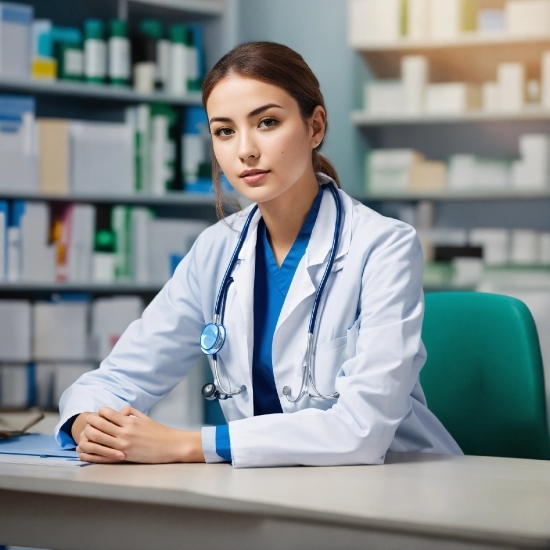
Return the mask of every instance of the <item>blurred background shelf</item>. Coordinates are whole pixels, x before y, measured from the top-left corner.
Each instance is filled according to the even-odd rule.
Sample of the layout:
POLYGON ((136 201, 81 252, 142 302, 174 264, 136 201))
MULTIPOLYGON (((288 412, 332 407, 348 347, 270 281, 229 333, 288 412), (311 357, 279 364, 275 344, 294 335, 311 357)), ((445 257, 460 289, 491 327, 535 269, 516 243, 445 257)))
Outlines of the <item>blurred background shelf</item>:
POLYGON ((192 193, 178 192, 168 193, 164 195, 142 194, 106 195, 82 194, 60 195, 5 191, 0 190, 0 199, 20 199, 38 201, 61 202, 79 202, 113 204, 125 204, 170 206, 179 205, 214 206, 215 202, 215 198, 213 194, 192 193))
POLYGON ((156 293, 162 288, 162 284, 116 283, 112 284, 90 283, 26 283, 22 282, 12 283, 1 282, 0 285, 0 294, 13 293, 61 293, 59 292, 72 293, 107 294, 145 294, 156 293))
POLYGON ((177 106, 196 105, 201 105, 201 93, 190 93, 184 96, 178 96, 161 93, 146 94, 137 92, 130 88, 118 88, 113 86, 57 81, 40 81, 29 78, 0 77, 0 91, 14 93, 26 93, 49 96, 68 96, 74 98, 83 98, 101 101, 113 101, 127 103, 156 102, 162 102, 177 106))
POLYGON ((351 119, 354 124, 359 127, 373 127, 389 125, 425 125, 448 124, 483 123, 490 122, 507 122, 550 121, 550 110, 538 106, 534 106, 523 110, 519 112, 495 112, 473 111, 465 113, 442 115, 434 115, 428 114, 412 115, 378 116, 373 115, 363 110, 359 110, 352 112, 351 119))
POLYGON ((520 201, 550 199, 550 189, 542 191, 533 191, 529 192, 512 190, 500 191, 476 191, 460 192, 445 190, 440 191, 395 193, 373 193, 361 196, 357 196, 356 199, 362 202, 379 201, 393 201, 414 202, 427 200, 440 202, 449 201, 502 201, 515 200, 520 201))
POLYGON ((401 58, 405 55, 422 55, 428 57, 430 64, 431 82, 459 81, 483 82, 489 77, 496 75, 496 66, 502 62, 519 62, 525 65, 528 77, 533 77, 539 73, 541 55, 550 48, 550 34, 539 36, 513 36, 498 33, 490 34, 464 34, 455 39, 443 40, 417 40, 403 39, 397 42, 364 45, 351 44, 356 48, 377 78, 395 78, 399 77, 401 58))
POLYGON ((223 15, 225 8, 225 4, 224 0, 115 0, 123 10, 125 4, 151 7, 159 9, 165 8, 182 12, 211 15, 223 15))

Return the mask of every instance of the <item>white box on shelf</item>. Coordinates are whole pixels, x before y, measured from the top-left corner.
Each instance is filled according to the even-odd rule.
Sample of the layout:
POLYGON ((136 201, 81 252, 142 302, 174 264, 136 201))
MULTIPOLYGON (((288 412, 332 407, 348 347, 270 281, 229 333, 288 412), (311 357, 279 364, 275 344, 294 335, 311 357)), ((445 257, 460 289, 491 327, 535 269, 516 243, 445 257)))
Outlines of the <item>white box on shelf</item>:
POLYGON ((453 284, 459 286, 475 286, 481 281, 483 274, 483 260, 479 258, 461 257, 457 257, 452 260, 453 272, 453 284))
POLYGON ((25 300, 0 300, 0 361, 30 361, 32 356, 31 349, 31 305, 29 301, 25 300))
POLYGON ((393 42, 399 40, 401 36, 401 21, 403 5, 402 0, 350 0, 348 5, 349 27, 349 43, 352 47, 357 48, 365 47, 371 44, 393 42))
POLYGON ((458 37, 461 31, 461 4, 462 0, 431 0, 430 20, 429 24, 430 34, 433 39, 453 39, 458 37))
POLYGON ((510 162, 506 160, 477 158, 473 155, 454 155, 450 157, 449 166, 449 178, 448 182, 449 188, 459 191, 472 190, 490 190, 499 191, 508 188, 510 184, 510 162))
POLYGON ((541 63, 541 103, 544 108, 550 109, 550 51, 543 52, 541 63))
POLYGON ((38 168, 38 145, 35 115, 35 104, 33 98, 24 96, 12 96, 0 95, 0 190, 14 192, 38 192, 39 187, 38 168))
POLYGON ((364 99, 365 105, 365 109, 371 116, 394 117, 406 113, 406 94, 404 84, 400 81, 382 81, 369 82, 365 84, 364 91, 365 95, 364 99))
POLYGON ((513 230, 511 233, 511 248, 510 259, 512 264, 529 265, 539 264, 539 244, 540 244, 538 232, 531 230, 513 230))
POLYGON ((24 205, 24 211, 20 223, 20 244, 21 278, 22 282, 39 283, 51 283, 55 281, 55 271, 56 251, 55 246, 49 243, 50 221, 49 203, 42 202, 22 201, 24 205))
POLYGON ((550 232, 543 232, 539 234, 539 260, 538 258, 539 263, 550 267, 550 232))
POLYGON ((468 233, 466 229, 448 228, 435 228, 428 230, 419 230, 418 233, 419 238, 421 238, 432 243, 436 246, 455 246, 460 247, 468 245, 468 233))
POLYGON ((405 56, 401 59, 401 73, 405 94, 405 103, 407 114, 419 114, 423 112, 424 108, 426 89, 429 79, 429 64, 428 60, 425 56, 417 55, 405 56))
POLYGON ((500 88, 497 82, 485 82, 482 86, 482 107, 483 111, 488 113, 492 113, 500 111, 500 88))
POLYGON ((67 281, 73 283, 88 283, 92 280, 94 243, 95 221, 96 210, 95 206, 87 204, 74 204, 70 206, 70 236, 67 254, 67 281))
POLYGON ((29 5, 0 2, 0 75, 9 77, 22 78, 30 78, 31 70, 31 28, 34 15, 33 7, 29 5))
POLYGON ((101 361, 107 357, 124 332, 133 321, 140 318, 143 312, 144 306, 142 299, 137 296, 111 296, 113 297, 99 298, 93 302, 91 310, 91 334, 93 350, 93 356, 97 361, 101 361))
POLYGON ((506 32, 506 16, 504 10, 496 9, 481 9, 478 11, 477 24, 478 32, 483 33, 506 32))
POLYGON ((521 136, 519 142, 519 148, 521 159, 513 164, 512 171, 512 187, 516 189, 525 190, 538 190, 547 189, 550 184, 550 136, 543 134, 527 134, 521 136))
POLYGON ((497 78, 499 90, 499 110, 506 112, 519 112, 525 107, 525 67, 520 63, 502 63, 498 65, 497 74, 497 78))
POLYGON ((380 193, 405 192, 409 189, 411 172, 413 165, 423 161, 423 156, 419 153, 411 149, 387 149, 383 150, 375 150, 367 154, 366 161, 367 186, 369 191, 375 193, 380 193))
POLYGON ((507 32, 512 35, 517 36, 531 36, 544 35, 550 33, 550 0, 508 0, 505 5, 507 32))
POLYGON ((68 363, 57 364, 55 370, 53 390, 53 397, 54 405, 57 406, 64 391, 67 389, 82 376, 88 372, 94 370, 95 366, 93 363, 76 363, 74 364, 68 363))
POLYGON ((172 269, 175 259, 185 256, 198 236, 209 224, 203 221, 195 220, 163 219, 151 219, 149 238, 149 275, 151 283, 162 284, 166 283, 172 275, 172 269))
POLYGON ((431 0, 408 0, 408 26, 407 35, 410 40, 424 40, 429 37, 430 11, 431 0))
POLYGON ((471 229, 469 238, 470 244, 474 246, 481 246, 483 249, 483 257, 485 265, 504 265, 509 263, 510 259, 510 231, 503 229, 478 228, 480 229, 471 229))
POLYGON ((479 86, 471 84, 457 82, 455 83, 446 83, 430 84, 427 86, 426 101, 426 112, 433 115, 440 114, 454 114, 458 115, 473 110, 478 110, 481 106, 481 95, 479 86))
POLYGON ((32 394, 33 373, 34 365, 16 364, 5 364, 0 366, 0 407, 7 408, 19 409, 28 407, 32 404, 29 398, 32 394))
POLYGON ((131 124, 76 121, 72 121, 70 126, 71 174, 71 189, 74 194, 93 195, 128 195, 134 193, 134 137, 131 124))
POLYGON ((33 327, 33 355, 36 360, 58 360, 81 361, 89 360, 88 323, 89 301, 38 302, 34 304, 33 327))

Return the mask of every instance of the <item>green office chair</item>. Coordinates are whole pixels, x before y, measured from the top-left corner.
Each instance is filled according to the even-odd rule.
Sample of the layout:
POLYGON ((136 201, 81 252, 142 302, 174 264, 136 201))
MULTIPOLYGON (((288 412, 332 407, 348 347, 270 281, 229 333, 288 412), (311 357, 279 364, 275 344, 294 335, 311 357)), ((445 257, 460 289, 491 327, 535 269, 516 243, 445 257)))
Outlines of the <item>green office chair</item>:
POLYGON ((453 436, 465 454, 550 460, 550 439, 547 422, 541 353, 535 323, 527 306, 519 300, 499 295, 469 292, 427 293, 422 337, 428 353, 428 358, 420 377, 429 407, 453 436))

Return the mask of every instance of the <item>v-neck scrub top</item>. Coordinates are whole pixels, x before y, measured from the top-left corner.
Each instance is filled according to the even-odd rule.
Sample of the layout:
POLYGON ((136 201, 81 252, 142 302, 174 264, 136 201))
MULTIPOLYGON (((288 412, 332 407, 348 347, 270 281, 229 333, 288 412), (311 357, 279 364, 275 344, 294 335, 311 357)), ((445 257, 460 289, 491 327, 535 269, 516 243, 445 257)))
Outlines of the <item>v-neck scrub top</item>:
MULTIPOLYGON (((278 265, 268 240, 267 229, 263 219, 259 221, 257 235, 254 292, 254 338, 252 376, 254 416, 269 414, 283 413, 275 383, 272 360, 272 344, 275 331, 280 314, 297 268, 305 253, 318 215, 324 188, 320 187, 314 202, 295 241, 280 267, 278 265)), ((231 461, 230 439, 228 425, 216 427, 216 454, 226 461, 231 461)))

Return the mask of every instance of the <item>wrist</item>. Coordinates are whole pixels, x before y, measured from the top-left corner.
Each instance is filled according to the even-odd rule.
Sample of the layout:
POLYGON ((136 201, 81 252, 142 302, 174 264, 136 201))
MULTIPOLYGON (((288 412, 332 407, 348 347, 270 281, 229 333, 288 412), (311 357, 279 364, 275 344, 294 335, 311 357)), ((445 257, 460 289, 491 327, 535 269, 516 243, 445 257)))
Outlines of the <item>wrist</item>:
POLYGON ((178 448, 178 454, 177 461, 187 463, 204 463, 205 461, 202 445, 201 431, 180 431, 179 434, 180 434, 178 448))

